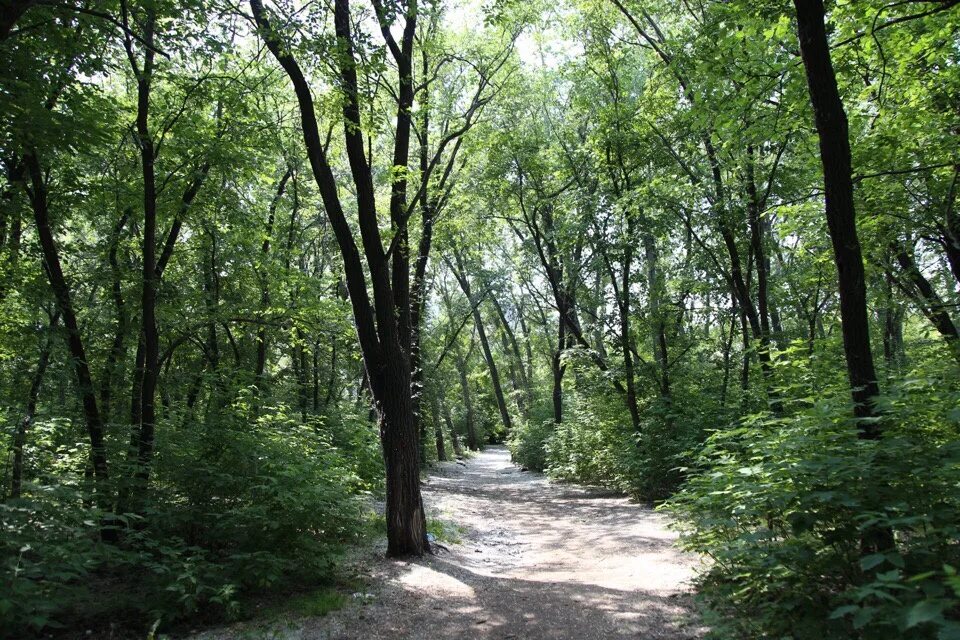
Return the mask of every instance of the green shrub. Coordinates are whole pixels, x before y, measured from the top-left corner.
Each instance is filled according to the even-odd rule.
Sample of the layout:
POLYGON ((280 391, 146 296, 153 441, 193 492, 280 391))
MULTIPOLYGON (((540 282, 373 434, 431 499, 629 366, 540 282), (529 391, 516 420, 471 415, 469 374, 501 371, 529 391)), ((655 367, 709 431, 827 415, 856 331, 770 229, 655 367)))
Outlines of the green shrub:
POLYGON ((848 395, 841 384, 831 389, 792 394, 804 407, 781 419, 762 413, 734 428, 714 432, 697 460, 697 470, 667 509, 681 520, 685 548, 710 556, 711 566, 700 578, 701 595, 710 612, 716 638, 787 638, 824 640, 858 637, 863 638, 946 639, 960 637, 960 498, 960 397, 955 370, 943 369, 936 373, 906 378, 883 399, 885 436, 879 441, 860 441, 849 413, 848 395), (896 548, 884 553, 862 553, 860 541, 864 533, 878 528, 894 532, 896 548))
POLYGON ((553 429, 553 423, 549 421, 536 422, 532 421, 517 420, 507 444, 513 461, 519 465, 535 471, 542 471, 546 468, 547 462, 546 443, 553 429))
POLYGON ((75 450, 62 447, 42 455, 60 455, 60 469, 78 469, 72 475, 60 470, 60 484, 28 483, 23 499, 0 505, 3 529, 0 544, 0 637, 18 637, 63 626, 100 629, 105 623, 143 630, 159 622, 160 630, 185 617, 227 618, 241 614, 242 596, 268 588, 327 580, 340 549, 362 535, 367 495, 380 491, 382 471, 375 429, 349 415, 330 421, 318 419, 304 425, 283 406, 262 407, 253 420, 243 393, 214 419, 199 424, 171 412, 157 430, 158 451, 146 507, 139 515, 126 514, 120 544, 103 544, 98 537, 102 517, 83 490, 83 465, 70 462, 75 450))

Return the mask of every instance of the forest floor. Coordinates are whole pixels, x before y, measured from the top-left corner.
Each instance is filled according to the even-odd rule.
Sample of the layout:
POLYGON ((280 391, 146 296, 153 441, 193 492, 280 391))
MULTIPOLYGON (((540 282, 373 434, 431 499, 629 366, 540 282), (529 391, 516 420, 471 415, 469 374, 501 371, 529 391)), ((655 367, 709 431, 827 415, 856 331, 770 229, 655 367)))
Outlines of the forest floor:
POLYGON ((511 463, 505 447, 490 447, 465 463, 442 463, 424 483, 424 499, 430 519, 444 523, 443 548, 436 555, 408 563, 383 560, 384 547, 367 549, 354 568, 368 586, 369 593, 354 593, 345 607, 322 617, 309 617, 266 625, 251 623, 197 635, 194 640, 263 639, 279 640, 472 639, 554 639, 633 638, 677 640, 700 638, 704 632, 693 611, 689 585, 697 560, 674 547, 676 535, 667 528, 667 518, 621 496, 606 491, 550 482, 540 474, 526 472, 511 463))

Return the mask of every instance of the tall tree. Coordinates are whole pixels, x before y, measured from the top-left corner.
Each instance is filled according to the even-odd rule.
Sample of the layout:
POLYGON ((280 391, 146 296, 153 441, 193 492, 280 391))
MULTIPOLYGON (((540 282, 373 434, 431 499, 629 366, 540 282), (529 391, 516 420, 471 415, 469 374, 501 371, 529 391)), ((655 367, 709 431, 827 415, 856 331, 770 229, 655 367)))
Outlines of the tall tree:
POLYGON ((880 436, 879 422, 870 419, 877 415, 873 400, 880 394, 870 343, 864 264, 856 224, 848 123, 831 58, 825 23, 826 11, 822 0, 794 0, 797 18, 797 30, 818 137, 823 175, 826 219, 833 248, 833 255, 838 274, 841 324, 848 376, 856 417, 861 418, 859 427, 862 438, 874 439, 880 436))
POLYGON ((339 49, 336 56, 342 95, 344 140, 356 191, 357 209, 363 253, 370 276, 373 298, 369 298, 362 258, 344 212, 337 184, 320 134, 311 89, 288 44, 284 43, 260 0, 249 2, 261 36, 291 81, 299 104, 304 143, 315 179, 340 250, 355 323, 370 388, 377 408, 386 469, 388 556, 420 555, 429 548, 419 480, 419 438, 411 398, 409 279, 406 232, 401 228, 406 199, 406 177, 410 132, 410 110, 413 98, 412 53, 418 8, 414 0, 404 5, 402 38, 398 44, 391 31, 392 18, 378 2, 374 4, 381 31, 398 68, 398 109, 392 165, 402 172, 391 188, 391 221, 400 235, 393 253, 393 278, 380 233, 372 174, 364 143, 349 1, 336 0, 334 7, 335 33, 339 49))

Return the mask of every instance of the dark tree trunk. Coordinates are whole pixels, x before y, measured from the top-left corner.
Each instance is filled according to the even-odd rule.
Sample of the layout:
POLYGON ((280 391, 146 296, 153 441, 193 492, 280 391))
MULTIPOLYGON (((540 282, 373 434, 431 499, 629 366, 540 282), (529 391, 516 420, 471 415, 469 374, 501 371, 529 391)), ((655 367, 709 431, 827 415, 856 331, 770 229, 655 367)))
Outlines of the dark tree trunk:
MULTIPOLYGON (((342 107, 345 145, 355 188, 359 229, 373 294, 372 305, 362 259, 338 194, 339 188, 320 137, 311 90, 299 66, 273 26, 260 0, 249 0, 252 12, 266 45, 291 80, 298 102, 304 141, 312 171, 341 253, 359 343, 371 389, 378 412, 386 470, 387 499, 386 514, 389 557, 420 555, 429 548, 419 482, 419 434, 411 400, 409 274, 405 227, 398 217, 405 209, 405 174, 391 186, 391 220, 399 235, 393 254, 393 279, 379 230, 372 173, 367 159, 361 126, 357 76, 348 0, 334 0, 334 30, 342 53, 337 57, 344 100, 342 107)), ((400 77, 398 115, 395 133, 393 166, 407 167, 413 85, 411 57, 416 23, 416 3, 407 5, 402 41, 398 46, 392 35, 389 19, 378 0, 373 3, 386 42, 397 63, 400 77)))
POLYGON ((663 284, 659 266, 659 253, 657 249, 655 238, 649 233, 645 232, 643 236, 650 304, 652 348, 658 368, 659 392, 662 399, 669 400, 671 395, 670 375, 666 331, 666 322, 661 307, 661 299, 663 291, 663 284))
POLYGON ((24 417, 18 425, 12 444, 13 459, 11 475, 11 498, 16 499, 21 497, 23 472, 23 456, 27 433, 33 422, 36 413, 40 390, 49 362, 53 339, 53 334, 60 319, 60 312, 56 310, 50 318, 47 333, 42 344, 37 365, 31 380, 24 417))
POLYGON ((721 408, 725 408, 727 399, 729 386, 732 345, 736 330, 736 325, 738 316, 738 312, 735 305, 730 315, 730 323, 726 338, 724 339, 723 360, 723 374, 720 401, 721 408))
POLYGON ((751 346, 750 339, 750 332, 747 321, 746 316, 742 307, 738 306, 737 311, 740 321, 740 325, 742 337, 742 357, 741 380, 741 390, 743 393, 743 401, 746 402, 749 388, 751 355, 750 350, 751 346))
POLYGON ((470 450, 479 450, 479 444, 476 432, 475 415, 471 391, 469 381, 467 375, 467 361, 458 352, 456 358, 463 403, 465 411, 465 429, 467 436, 467 445, 470 450))
POLYGON ((558 425, 562 423, 563 419, 563 393, 562 384, 566 366, 562 361, 563 353, 567 346, 566 323, 561 312, 558 318, 557 346, 552 359, 552 396, 554 423, 558 425))
POLYGON ((37 0, 0 0, 0 42, 7 39, 11 31, 18 21, 29 8, 37 3, 37 0))
POLYGON ((443 414, 443 418, 449 432, 455 456, 459 458, 463 457, 463 452, 458 435, 456 431, 449 406, 446 402, 445 398, 441 397, 440 401, 443 414))
POLYGON ((503 391, 499 372, 490 347, 483 321, 479 308, 481 300, 474 296, 462 258, 458 252, 454 252, 455 264, 452 270, 464 294, 471 305, 473 318, 481 348, 491 377, 491 382, 499 411, 504 428, 507 433, 511 433, 512 427, 511 420, 503 391))
POLYGON ((142 331, 138 333, 138 342, 134 357, 134 364, 132 372, 131 393, 130 399, 131 459, 135 458, 139 439, 139 426, 141 422, 141 415, 142 385, 145 353, 142 331))
POLYGON ((441 409, 438 393, 431 393, 432 403, 432 419, 434 427, 434 434, 437 457, 438 461, 446 461, 447 459, 443 435, 441 409))
POLYGON ((116 323, 114 338, 105 364, 100 394, 100 406, 104 423, 109 423, 112 407, 113 384, 117 369, 125 354, 125 342, 128 331, 129 320, 122 290, 122 278, 118 258, 118 248, 121 234, 132 212, 130 209, 126 209, 116 224, 108 256, 112 276, 111 293, 115 309, 116 323))
POLYGON ((746 275, 734 233, 727 218, 729 214, 725 202, 722 172, 715 148, 709 137, 705 137, 703 142, 711 167, 711 174, 714 187, 713 203, 717 214, 718 225, 730 262, 729 280, 733 293, 737 300, 754 339, 758 340, 757 356, 772 409, 779 414, 783 409, 773 390, 773 371, 769 347, 768 332, 764 333, 757 308, 750 293, 750 261, 748 260, 746 275))
MULTIPOLYGON (((883 339, 884 360, 888 368, 892 370, 899 369, 902 358, 902 331, 903 309, 901 305, 897 303, 893 295, 893 281, 895 276, 888 270, 884 275, 883 284, 884 302, 881 312, 881 316, 883 324, 883 339)), ((815 331, 815 327, 811 327, 811 332, 815 331)))
POLYGON ((296 345, 294 351, 294 357, 296 361, 295 369, 297 380, 297 389, 298 403, 301 415, 301 421, 307 422, 309 402, 309 381, 308 360, 306 344, 306 338, 304 332, 299 327, 296 331, 296 345))
POLYGON ((337 391, 336 387, 337 377, 337 346, 336 339, 334 336, 331 341, 331 351, 329 377, 327 383, 327 389, 324 401, 324 406, 329 406, 335 396, 337 391))
POLYGON ((870 342, 863 260, 857 231, 853 195, 852 169, 847 119, 839 93, 825 28, 825 10, 822 0, 794 0, 798 24, 798 36, 819 140, 825 190, 826 216, 837 270, 842 334, 855 416, 862 419, 859 425, 861 437, 869 439, 879 438, 881 430, 876 420, 867 420, 877 415, 872 401, 879 393, 870 342))
MULTIPOLYGON (((426 280, 433 235, 433 203, 429 185, 430 177, 429 148, 430 143, 429 132, 430 121, 429 108, 429 82, 422 88, 426 96, 422 106, 422 116, 420 136, 419 162, 423 193, 420 200, 421 220, 421 236, 419 241, 414 274, 409 303, 410 307, 410 353, 412 372, 412 390, 414 418, 418 423, 417 432, 421 431, 422 416, 421 411, 422 396, 424 385, 424 373, 422 365, 421 340, 422 319, 426 298, 426 280)), ((424 78, 429 77, 428 53, 425 47, 422 52, 422 73, 424 78)))
POLYGON ((941 243, 945 250, 952 273, 957 283, 960 284, 960 218, 957 214, 956 203, 958 192, 958 182, 960 182, 960 163, 953 166, 954 173, 944 207, 944 224, 941 230, 941 243))
POLYGON ((156 417, 156 390, 159 374, 159 339, 156 314, 158 282, 157 271, 157 194, 155 168, 156 153, 149 127, 149 114, 154 64, 154 40, 155 12, 150 7, 146 12, 143 27, 142 40, 144 47, 142 66, 138 68, 130 39, 125 42, 132 69, 137 79, 137 113, 135 125, 136 137, 140 152, 143 183, 142 272, 141 334, 143 343, 143 366, 140 380, 139 423, 132 426, 138 430, 135 478, 138 482, 132 496, 142 508, 152 463, 156 417))
POLYGON ((630 290, 630 275, 633 263, 634 247, 634 217, 629 212, 625 214, 626 220, 624 237, 622 242, 621 271, 618 276, 605 249, 600 247, 608 270, 617 306, 620 328, 619 341, 624 370, 626 392, 625 397, 626 404, 631 417, 631 424, 635 433, 640 431, 640 414, 637 400, 635 367, 633 357, 634 346, 631 325, 630 290))
POLYGON ((54 294, 66 332, 66 344, 76 379, 91 448, 91 461, 100 504, 106 508, 109 498, 108 482, 109 476, 103 424, 98 405, 95 390, 68 285, 63 272, 58 251, 49 223, 47 188, 37 156, 31 153, 24 157, 30 179, 29 196, 34 215, 44 268, 54 294))
POLYGON ((518 380, 527 406, 532 405, 532 391, 530 381, 527 374, 527 370, 523 355, 515 332, 507 319, 505 312, 501 304, 497 298, 494 296, 489 299, 493 305, 503 329, 506 340, 508 350, 512 352, 516 361, 518 380))
POLYGON ((408 358, 399 349, 398 344, 392 358, 387 358, 387 365, 378 375, 371 378, 379 413, 379 423, 387 475, 387 509, 388 531, 396 532, 392 539, 388 535, 388 556, 396 557, 418 552, 422 553, 426 535, 426 524, 420 492, 420 451, 413 414, 410 390, 411 378, 408 358))
POLYGON ((947 311, 947 307, 942 299, 918 267, 911 250, 899 243, 894 243, 890 248, 913 289, 905 285, 904 289, 916 303, 924 315, 945 340, 949 349, 955 358, 960 360, 960 336, 956 327, 947 311))
POLYGON ((760 339, 769 347, 770 337, 770 324, 768 294, 768 275, 770 267, 770 261, 765 249, 764 236, 764 227, 760 217, 760 204, 754 174, 754 153, 752 145, 748 145, 747 150, 746 182, 747 198, 748 222, 751 235, 751 246, 756 266, 757 280, 757 305, 761 334, 760 339))
POLYGON ((320 341, 314 340, 311 347, 312 363, 312 410, 315 414, 319 412, 320 404, 320 341))
POLYGON ((518 319, 523 338, 524 354, 524 365, 526 372, 526 379, 532 392, 534 382, 532 337, 526 322, 524 314, 524 310, 521 304, 516 304, 518 319))
POLYGON ((261 268, 267 270, 267 273, 261 275, 261 303, 260 322, 257 333, 257 350, 254 373, 258 390, 264 383, 264 374, 266 362, 267 346, 267 327, 262 317, 270 303, 270 275, 268 266, 273 232, 277 209, 285 191, 287 183, 293 172, 292 168, 288 167, 281 179, 276 192, 269 206, 267 219, 265 227, 265 235, 261 249, 261 254, 263 258, 263 264, 261 268))

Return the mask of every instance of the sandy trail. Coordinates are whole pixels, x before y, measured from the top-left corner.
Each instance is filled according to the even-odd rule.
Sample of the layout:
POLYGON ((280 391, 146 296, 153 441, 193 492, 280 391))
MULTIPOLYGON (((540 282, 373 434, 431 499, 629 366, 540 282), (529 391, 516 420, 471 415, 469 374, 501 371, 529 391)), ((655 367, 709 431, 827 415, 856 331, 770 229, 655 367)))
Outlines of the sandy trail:
POLYGON ((511 463, 507 449, 492 446, 465 464, 445 463, 424 484, 424 499, 430 515, 462 526, 461 540, 436 556, 413 562, 393 562, 371 558, 365 567, 377 591, 326 618, 302 620, 296 627, 275 631, 265 637, 289 639, 356 639, 399 638, 444 640, 637 638, 676 640, 698 638, 703 632, 691 613, 688 582, 697 561, 674 548, 675 534, 667 530, 665 517, 609 492, 548 482, 542 475, 522 471, 511 463))

